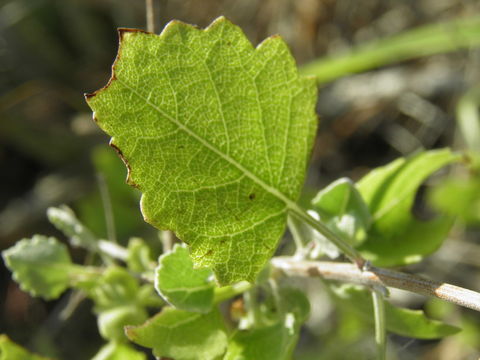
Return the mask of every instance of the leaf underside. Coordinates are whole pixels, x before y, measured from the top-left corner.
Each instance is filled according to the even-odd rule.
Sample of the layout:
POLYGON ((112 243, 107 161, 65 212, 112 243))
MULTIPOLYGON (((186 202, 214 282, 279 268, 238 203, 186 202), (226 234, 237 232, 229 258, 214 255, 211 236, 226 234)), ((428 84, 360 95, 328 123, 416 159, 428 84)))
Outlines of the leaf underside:
POLYGON ((160 229, 169 229, 189 245, 195 267, 212 267, 220 285, 243 280, 252 281, 273 253, 285 229, 287 210, 295 204, 301 190, 316 128, 315 104, 316 90, 314 79, 299 78, 295 64, 284 41, 278 37, 268 38, 255 49, 239 28, 224 18, 218 18, 205 31, 177 21, 170 22, 160 35, 125 29, 120 29, 120 44, 111 79, 106 87, 86 97, 99 126, 112 137, 111 143, 120 153, 129 168, 128 182, 142 190, 141 207, 145 220, 160 229))

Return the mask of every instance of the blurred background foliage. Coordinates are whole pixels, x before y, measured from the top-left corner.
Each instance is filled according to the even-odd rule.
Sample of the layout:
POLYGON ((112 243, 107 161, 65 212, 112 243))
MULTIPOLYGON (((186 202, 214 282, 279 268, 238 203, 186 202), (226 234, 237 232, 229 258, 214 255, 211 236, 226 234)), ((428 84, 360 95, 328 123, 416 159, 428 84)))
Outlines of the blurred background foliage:
MULTIPOLYGON (((475 0, 205 0, 201 1, 156 0, 157 31, 174 18, 205 27, 217 16, 224 15, 240 26, 255 45, 271 34, 280 34, 289 44, 295 57, 305 73, 316 73, 321 76, 318 112, 321 122, 305 192, 311 194, 342 175, 357 180, 371 168, 424 148, 450 147, 471 150, 474 158, 480 150, 480 130, 478 113, 480 74, 480 50, 474 46, 480 42, 480 4, 475 0), (425 25, 458 20, 460 25, 422 30, 398 37, 394 35, 425 25), (348 72, 361 72, 357 75, 343 76, 348 72)), ((143 0, 2 0, 0 4, 0 241, 0 250, 10 246, 19 239, 38 233, 62 237, 46 222, 46 207, 67 203, 98 237, 116 239, 124 245, 130 236, 144 236, 157 251, 160 243, 156 231, 143 224, 138 207, 139 194, 124 184, 127 170, 107 145, 108 139, 93 123, 82 93, 94 91, 106 83, 117 46, 116 27, 145 28, 145 4, 143 0)), ((10 280, 10 273, 0 263, 0 333, 6 333, 15 341, 37 352, 62 359, 88 359, 101 345, 90 303, 84 302, 66 317, 68 294, 55 303, 32 299, 10 280)), ((469 172, 458 168, 449 169, 447 180, 433 178, 425 187, 440 183, 431 198, 436 207, 461 216, 455 230, 436 255, 408 269, 479 291, 480 236, 480 184, 478 166, 469 172)), ((313 310, 299 344, 295 359, 370 359, 374 352, 373 325, 347 307, 334 306, 322 282, 291 280, 308 290, 313 310)), ((463 327, 462 333, 442 340, 417 340, 389 335, 390 359, 478 359, 480 352, 480 315, 472 311, 401 292, 393 292, 393 300, 408 307, 425 309, 429 315, 463 327)), ((431 216, 432 209, 425 203, 422 191, 417 204, 420 215, 431 216)), ((72 254, 77 261, 83 261, 85 254, 78 250, 72 254)))

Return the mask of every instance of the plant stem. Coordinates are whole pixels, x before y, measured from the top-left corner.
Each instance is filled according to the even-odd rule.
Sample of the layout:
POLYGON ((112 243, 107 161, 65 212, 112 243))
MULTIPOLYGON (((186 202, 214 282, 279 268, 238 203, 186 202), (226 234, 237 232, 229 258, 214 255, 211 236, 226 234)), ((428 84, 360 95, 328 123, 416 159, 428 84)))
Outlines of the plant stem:
POLYGON ((379 289, 373 288, 371 292, 372 296, 373 306, 374 311, 375 333, 375 339, 378 353, 377 360, 386 360, 386 338, 385 317, 385 313, 384 300, 383 295, 379 289))
POLYGON ((117 243, 116 233, 115 228, 115 224, 112 206, 111 199, 109 192, 107 183, 103 174, 97 173, 97 178, 101 199, 103 206, 106 225, 107 233, 108 240, 112 242, 117 243))
POLYGON ((450 284, 433 281, 422 277, 388 269, 379 268, 371 266, 367 269, 362 270, 353 264, 332 262, 300 261, 290 257, 276 257, 271 260, 272 266, 292 276, 315 277, 319 276, 325 279, 341 281, 359 284, 369 287, 389 287, 396 288, 427 296, 434 297, 468 308, 478 311, 480 311, 480 293, 450 284))
POLYGON ((106 255, 114 259, 118 259, 123 261, 127 260, 128 256, 128 251, 129 250, 124 247, 110 241, 104 240, 99 240, 98 243, 98 250, 101 254, 106 255))
POLYGON ((345 241, 332 231, 325 225, 311 216, 304 210, 297 206, 297 207, 291 209, 291 214, 295 216, 300 220, 311 226, 314 229, 324 236, 335 245, 338 249, 361 269, 365 265, 366 261, 350 244, 345 241))
POLYGON ((297 219, 293 218, 292 216, 288 216, 287 223, 296 247, 295 255, 300 255, 304 253, 305 246, 304 245, 302 238, 302 236, 298 227, 297 219))
POLYGON ((153 33, 155 32, 154 11, 154 7, 153 0, 146 0, 146 15, 147 31, 153 33))
POLYGON ((215 290, 214 303, 219 303, 227 300, 245 292, 252 288, 252 284, 246 281, 243 281, 232 285, 219 288, 215 290))

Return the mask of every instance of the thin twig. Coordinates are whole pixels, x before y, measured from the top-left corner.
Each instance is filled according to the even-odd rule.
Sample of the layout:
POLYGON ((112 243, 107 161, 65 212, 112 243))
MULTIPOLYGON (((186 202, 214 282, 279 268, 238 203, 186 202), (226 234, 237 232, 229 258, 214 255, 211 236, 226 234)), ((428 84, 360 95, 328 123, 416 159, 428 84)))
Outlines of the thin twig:
POLYGON ((371 291, 373 304, 375 325, 375 339, 377 347, 378 356, 378 360, 386 360, 386 337, 385 314, 384 297, 382 292, 378 289, 373 288, 371 291))
POLYGON ((382 286, 396 288, 427 296, 434 297, 468 308, 478 311, 480 311, 480 293, 450 284, 433 281, 422 277, 388 269, 379 268, 371 266, 367 269, 361 270, 355 264, 330 262, 301 261, 288 257, 276 257, 271 260, 271 264, 276 268, 281 270, 290 275, 309 277, 314 277, 318 276, 330 280, 335 280, 359 284, 370 287, 375 287, 382 286))
POLYGON ((103 206, 106 225, 107 232, 107 236, 108 240, 112 242, 117 243, 117 239, 116 234, 114 217, 111 199, 107 183, 105 178, 103 174, 97 173, 97 178, 101 199, 103 206))
POLYGON ((362 268, 366 262, 357 250, 353 247, 350 244, 340 237, 322 222, 314 218, 303 209, 296 205, 290 209, 290 214, 294 216, 299 220, 302 221, 310 226, 315 230, 327 238, 331 242, 346 256, 353 262, 357 265, 358 268, 362 268))
POLYGON ((146 15, 147 31, 153 33, 155 33, 155 29, 154 12, 154 7, 153 0, 146 0, 146 15))

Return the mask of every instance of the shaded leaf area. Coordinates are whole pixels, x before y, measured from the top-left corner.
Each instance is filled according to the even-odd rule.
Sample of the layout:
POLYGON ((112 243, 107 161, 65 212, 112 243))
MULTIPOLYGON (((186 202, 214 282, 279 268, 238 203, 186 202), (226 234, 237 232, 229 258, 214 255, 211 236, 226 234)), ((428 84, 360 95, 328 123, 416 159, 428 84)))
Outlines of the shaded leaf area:
POLYGON ((152 348, 155 356, 160 357, 167 357, 179 360, 211 360, 216 359, 223 354, 227 346, 227 338, 226 329, 220 313, 217 308, 207 314, 193 313, 166 307, 157 315, 150 319, 142 325, 134 327, 129 325, 126 329, 126 334, 130 340, 144 347, 152 348))
POLYGON ((195 266, 211 267, 221 285, 243 280, 252 281, 273 253, 285 227, 288 206, 294 206, 301 190, 316 128, 315 106, 316 90, 313 80, 299 78, 295 64, 285 43, 278 37, 270 37, 255 50, 240 29, 223 18, 219 18, 203 31, 179 22, 171 22, 159 36, 132 30, 122 30, 120 46, 111 81, 105 88, 86 97, 100 127, 112 137, 112 143, 121 153, 129 168, 128 183, 139 187, 143 194, 141 205, 145 219, 160 229, 171 229, 184 241, 188 243, 195 266))
POLYGON ((124 326, 129 325, 137 325, 143 323, 148 317, 146 307, 151 304, 150 300, 153 294, 153 288, 149 285, 140 285, 138 281, 125 269, 120 267, 109 267, 102 275, 85 283, 80 286, 94 302, 95 305, 94 310, 98 317, 97 321, 100 334, 106 339, 118 341, 122 341, 126 340, 124 333, 124 326))
POLYGON ((357 187, 368 207, 371 214, 371 225, 367 240, 358 248, 364 256, 378 266, 391 266, 410 263, 419 261, 424 256, 433 252, 442 244, 453 224, 454 218, 448 215, 436 214, 432 219, 420 219, 414 213, 414 202, 419 186, 433 173, 446 165, 460 160, 461 156, 446 149, 423 152, 407 158, 400 158, 385 166, 376 169, 368 174, 357 183, 357 187))
POLYGON ((155 260, 153 261, 150 248, 143 239, 134 237, 129 240, 128 245, 128 252, 126 261, 128 269, 134 272, 139 273, 150 271, 156 266, 155 260))
MULTIPOLYGON (((412 310, 394 306, 385 300, 385 313, 386 327, 388 331, 404 336, 421 339, 435 339, 440 338, 458 333, 462 329, 436 320, 428 319, 422 310, 412 310)), ((333 292, 345 307, 350 311, 354 311, 361 315, 365 320, 371 322, 373 328, 373 308, 371 296, 369 291, 362 287, 351 285, 343 285, 338 287, 332 286, 333 292)))
POLYGON ((116 342, 110 342, 101 348, 99 352, 91 359, 94 360, 146 360, 148 356, 134 349, 130 346, 122 343, 116 342))
POLYGON ((48 359, 32 353, 13 342, 7 336, 2 334, 0 337, 0 360, 50 360, 48 359))
MULTIPOLYGON (((332 183, 318 193, 312 201, 313 209, 320 215, 320 219, 324 222, 347 242, 357 246, 364 241, 371 222, 370 213, 368 208, 360 194, 351 180, 347 178, 342 178, 332 183)), ((316 236, 322 236, 318 232, 316 236)))
POLYGON ((213 305, 215 284, 212 281, 213 272, 209 269, 194 269, 192 260, 189 256, 187 248, 176 244, 172 252, 162 255, 159 260, 159 264, 156 270, 155 281, 155 288, 160 295, 175 308, 188 311, 206 313, 211 311, 213 305))
POLYGON ((299 338, 301 325, 305 322, 309 315, 310 309, 310 304, 304 293, 299 290, 291 288, 280 288, 278 293, 270 297, 263 305, 260 309, 260 319, 257 319, 258 324, 254 324, 251 328, 244 330, 239 330, 234 333, 229 343, 227 352, 224 358, 226 360, 271 359, 286 360, 291 359, 294 350, 299 338))

